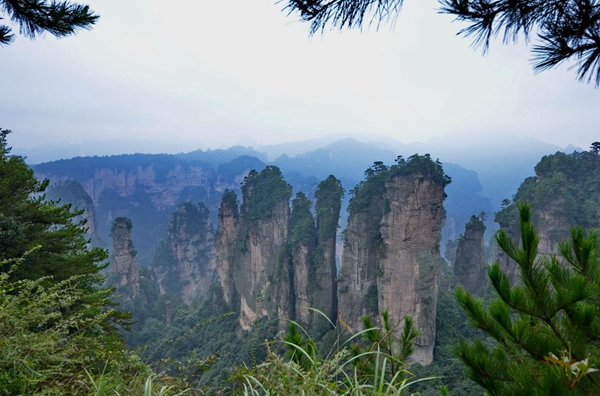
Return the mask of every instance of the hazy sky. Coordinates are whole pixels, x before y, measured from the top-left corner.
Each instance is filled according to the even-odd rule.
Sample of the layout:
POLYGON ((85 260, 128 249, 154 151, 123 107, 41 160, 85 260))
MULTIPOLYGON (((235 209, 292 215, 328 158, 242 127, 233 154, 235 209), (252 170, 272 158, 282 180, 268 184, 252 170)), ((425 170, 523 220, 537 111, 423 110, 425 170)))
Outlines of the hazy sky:
POLYGON ((87 3, 102 17, 94 29, 60 41, 49 35, 32 42, 20 35, 12 45, 0 48, 0 126, 15 131, 8 142, 17 147, 32 148, 54 142, 78 143, 93 140, 118 139, 123 142, 144 140, 156 145, 158 151, 190 151, 197 148, 217 148, 251 140, 264 144, 306 139, 333 133, 384 133, 406 142, 455 133, 509 133, 532 137, 562 146, 570 143, 586 148, 593 140, 599 140, 600 90, 576 81, 574 72, 564 67, 535 76, 529 62, 531 55, 525 46, 502 46, 500 39, 494 42, 488 56, 470 48, 470 40, 454 36, 462 25, 436 12, 436 0, 407 0, 395 27, 338 32, 309 37, 308 26, 281 12, 282 5, 263 0, 196 1, 188 0, 92 0, 87 3))

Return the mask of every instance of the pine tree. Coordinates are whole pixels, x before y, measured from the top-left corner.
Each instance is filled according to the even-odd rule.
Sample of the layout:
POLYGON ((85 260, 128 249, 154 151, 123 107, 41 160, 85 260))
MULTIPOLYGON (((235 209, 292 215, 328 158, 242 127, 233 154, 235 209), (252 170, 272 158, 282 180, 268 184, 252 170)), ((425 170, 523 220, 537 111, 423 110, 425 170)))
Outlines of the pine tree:
POLYGON ((114 304, 111 297, 112 289, 103 287, 105 277, 100 272, 109 264, 104 262, 108 256, 107 250, 98 248, 89 248, 89 242, 86 238, 85 220, 75 221, 82 211, 72 209, 71 205, 60 206, 58 201, 46 201, 44 193, 49 181, 38 181, 22 156, 10 155, 11 148, 7 146, 7 136, 11 131, 0 129, 0 273, 8 273, 8 281, 14 283, 24 280, 40 280, 41 284, 46 287, 66 282, 77 292, 72 295, 75 301, 62 311, 62 315, 96 316, 103 311, 107 312, 101 324, 108 335, 114 334, 117 326, 129 324, 130 315, 113 309, 114 304), (9 264, 15 260, 19 261, 18 267, 9 264))
POLYGON ((85 233, 85 220, 73 222, 83 212, 79 210, 72 210, 71 204, 60 206, 57 201, 46 201, 44 193, 49 181, 38 181, 35 177, 33 171, 25 162, 23 157, 10 154, 11 148, 7 146, 7 136, 11 131, 0 129, 0 260, 19 258, 29 251, 22 264, 11 276, 11 280, 26 279, 36 279, 47 276, 52 277, 52 282, 59 282, 76 275, 89 275, 96 274, 106 266, 99 263, 107 258, 107 253, 104 249, 96 248, 89 249, 85 233))
MULTIPOLYGON (((458 21, 467 21, 471 25, 461 30, 459 34, 475 37, 474 44, 487 50, 491 38, 501 33, 505 42, 516 41, 521 34, 528 41, 532 32, 537 33, 538 43, 532 48, 535 71, 541 71, 555 67, 569 59, 577 62, 577 73, 580 80, 594 81, 596 86, 600 86, 600 2, 596 0, 516 0, 439 0, 441 13, 453 14, 458 21)), ((302 20, 311 23, 311 33, 324 30, 328 26, 342 29, 347 28, 361 28, 365 25, 394 21, 405 0, 287 0, 285 9, 292 13, 298 13, 302 20)))
MULTIPOLYGON (((98 20, 99 16, 94 14, 87 5, 83 5, 66 1, 28 0, 0 0, 0 9, 10 16, 10 19, 18 24, 20 32, 26 36, 32 39, 41 34, 47 32, 57 37, 62 37, 74 34, 79 29, 90 29, 93 24, 98 20)), ((14 40, 14 36, 10 27, 6 25, 0 25, 0 45, 6 45, 10 43, 14 40)))
POLYGON ((517 263, 521 276, 519 285, 510 285, 508 277, 496 262, 488 268, 488 275, 497 297, 486 306, 461 287, 456 292, 457 299, 472 321, 472 325, 482 330, 489 337, 472 341, 461 341, 456 350, 458 355, 465 365, 467 375, 493 395, 587 395, 600 393, 600 376, 595 373, 600 365, 600 350, 598 344, 600 333, 600 271, 597 252, 598 244, 597 235, 591 232, 587 237, 581 228, 573 228, 570 243, 563 243, 560 248, 562 258, 538 256, 537 249, 539 238, 531 221, 531 209, 526 203, 519 206, 521 243, 518 248, 502 229, 496 235, 496 240, 501 249, 517 263))

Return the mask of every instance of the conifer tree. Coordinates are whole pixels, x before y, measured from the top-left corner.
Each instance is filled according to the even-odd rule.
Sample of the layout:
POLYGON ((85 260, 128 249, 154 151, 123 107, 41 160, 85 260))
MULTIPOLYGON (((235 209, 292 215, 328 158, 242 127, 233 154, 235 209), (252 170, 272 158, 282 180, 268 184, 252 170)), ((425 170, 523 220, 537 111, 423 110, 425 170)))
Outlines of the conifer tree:
POLYGON ((131 315, 111 309, 114 305, 111 298, 112 289, 103 287, 105 278, 100 271, 109 264, 103 262, 108 256, 107 251, 99 248, 90 248, 86 235, 85 220, 76 221, 77 217, 82 214, 82 210, 72 210, 71 205, 59 205, 58 201, 46 201, 44 193, 49 181, 38 181, 22 156, 10 155, 11 148, 7 146, 7 136, 11 131, 0 129, 0 273, 5 273, 9 282, 16 283, 23 280, 39 280, 44 287, 49 287, 66 282, 77 292, 72 294, 74 301, 61 314, 66 315, 94 316, 103 311, 109 312, 104 317, 102 325, 108 334, 114 334, 116 325, 127 325, 131 315), (10 263, 14 260, 18 260, 20 265, 13 267, 10 263))
POLYGON ((571 235, 571 241, 560 246, 561 258, 540 256, 536 253, 539 239, 531 220, 531 209, 526 203, 519 206, 521 240, 520 247, 516 246, 502 229, 496 235, 496 240, 501 249, 517 263, 520 273, 520 283, 512 286, 497 262, 488 268, 488 275, 497 296, 488 306, 460 287, 456 292, 457 299, 470 318, 474 326, 482 330, 489 338, 472 341, 461 341, 455 351, 465 365, 467 375, 493 395, 587 395, 600 393, 600 375, 595 373, 600 365, 600 349, 598 343, 600 335, 600 272, 597 252, 598 242, 596 233, 590 233, 587 237, 581 228, 573 228, 571 235))
MULTIPOLYGON (((89 8, 89 6, 65 1, 31 0, 0 0, 0 10, 9 15, 10 19, 18 24, 20 33, 32 39, 41 34, 47 32, 57 37, 62 37, 74 34, 79 29, 89 29, 98 20, 99 16, 94 14, 89 8)), ((6 25, 0 25, 0 45, 6 45, 10 43, 14 40, 14 35, 11 28, 6 25)))
MULTIPOLYGON (((555 67, 568 60, 577 61, 577 74, 580 80, 594 81, 596 86, 600 86, 600 1, 594 0, 439 0, 441 13, 451 14, 458 20, 466 22, 470 25, 458 32, 463 35, 474 37, 474 44, 487 50, 491 38, 501 34, 505 43, 516 41, 522 34, 527 42, 533 33, 537 33, 538 43, 532 48, 535 71, 542 71, 555 67)), ((287 0, 285 9, 292 13, 297 13, 302 20, 311 23, 311 33, 323 30, 329 26, 342 29, 347 28, 361 28, 365 25, 378 25, 382 22, 395 21, 405 0, 287 0)))
POLYGON ((0 129, 0 261, 22 257, 27 252, 36 249, 24 258, 22 265, 11 274, 11 280, 26 279, 35 279, 50 276, 53 282, 59 282, 76 275, 97 274, 104 266, 101 262, 107 258, 107 253, 104 249, 96 248, 89 249, 85 233, 85 220, 74 221, 83 211, 74 209, 69 205, 60 206, 57 201, 46 201, 44 193, 48 185, 48 180, 38 181, 35 177, 33 171, 25 162, 23 157, 10 154, 11 148, 7 146, 7 136, 11 131, 0 129))

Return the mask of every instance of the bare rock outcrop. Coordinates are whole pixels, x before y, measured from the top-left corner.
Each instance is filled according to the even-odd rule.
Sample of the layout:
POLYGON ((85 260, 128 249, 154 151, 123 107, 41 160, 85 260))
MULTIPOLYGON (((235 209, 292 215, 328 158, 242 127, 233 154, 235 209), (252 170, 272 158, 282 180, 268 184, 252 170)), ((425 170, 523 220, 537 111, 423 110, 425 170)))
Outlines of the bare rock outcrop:
POLYGON ((217 281, 214 235, 209 216, 209 211, 203 203, 196 205, 189 202, 184 202, 178 206, 177 212, 173 213, 171 217, 167 239, 161 244, 152 265, 155 274, 158 280, 159 288, 162 292, 168 291, 179 296, 188 304, 196 299, 202 300, 213 283, 217 281))
POLYGON ((242 330, 250 330, 258 318, 265 316, 271 319, 277 318, 279 328, 284 327, 286 319, 291 317, 291 302, 289 296, 291 288, 290 275, 281 256, 284 249, 289 229, 291 186, 284 181, 278 167, 267 167, 259 173, 255 171, 249 173, 242 188, 243 198, 240 214, 240 232, 233 271, 233 277, 235 288, 240 300, 240 311, 239 322, 242 330))
POLYGON ((343 190, 339 181, 332 176, 322 183, 317 190, 317 225, 311 211, 311 201, 300 191, 290 205, 291 187, 284 181, 278 168, 268 167, 260 172, 252 171, 245 180, 242 189, 242 205, 238 212, 237 197, 231 190, 224 193, 219 212, 219 219, 216 241, 217 268, 225 301, 240 311, 239 322, 242 329, 248 332, 259 318, 267 317, 280 329, 286 328, 288 319, 299 321, 304 326, 319 326, 320 330, 327 331, 331 325, 313 321, 316 315, 309 308, 314 307, 322 311, 335 323, 337 315, 336 272, 336 235, 343 190))
MULTIPOLYGON (((316 246, 314 257, 314 279, 311 283, 312 287, 312 306, 327 315, 331 322, 336 323, 338 314, 336 250, 337 234, 341 208, 341 201, 344 191, 340 181, 333 176, 329 177, 320 183, 315 194, 316 200, 316 229, 317 233, 316 246)), ((321 330, 319 323, 323 323, 324 329, 328 329, 327 323, 323 322, 323 318, 315 316, 313 322, 313 328, 317 326, 317 330, 321 330)))
POLYGON ((132 240, 132 230, 133 226, 131 220, 124 217, 117 217, 114 221, 112 226, 111 233, 113 244, 112 266, 114 271, 118 276, 117 291, 121 294, 124 301, 132 300, 139 292, 139 278, 138 265, 136 257, 137 253, 132 240))
POLYGON ((437 280, 439 272, 441 231, 445 216, 443 205, 444 187, 449 181, 438 163, 431 160, 429 156, 412 156, 407 161, 400 158, 397 165, 388 168, 381 163, 376 163, 367 173, 367 180, 356 187, 350 206, 349 222, 346 235, 341 274, 338 286, 339 309, 342 320, 355 330, 360 330, 360 317, 365 314, 373 316, 377 321, 382 310, 387 310, 392 324, 400 323, 405 316, 412 316, 420 335, 416 340, 416 350, 412 357, 414 361, 424 364, 432 362, 435 337, 435 321, 438 289, 437 280))
POLYGON ((236 298, 236 291, 233 276, 233 272, 236 256, 236 252, 239 236, 239 224, 240 220, 239 211, 237 200, 237 195, 232 190, 226 190, 223 194, 222 200, 219 208, 217 232, 215 237, 216 251, 216 268, 222 289, 224 301, 230 306, 236 298))
POLYGON ((483 296, 488 282, 485 266, 485 246, 484 239, 485 227, 483 219, 473 215, 466 225, 464 233, 458 242, 454 267, 455 283, 461 285, 475 296, 483 296))

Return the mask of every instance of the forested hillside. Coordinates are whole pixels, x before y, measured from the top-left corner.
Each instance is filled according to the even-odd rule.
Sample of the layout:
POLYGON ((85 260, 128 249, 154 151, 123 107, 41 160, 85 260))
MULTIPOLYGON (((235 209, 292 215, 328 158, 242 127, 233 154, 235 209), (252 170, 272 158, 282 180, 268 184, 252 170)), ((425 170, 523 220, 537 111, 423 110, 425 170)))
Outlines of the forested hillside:
MULTIPOLYGON (((499 378, 487 382, 477 369, 479 362, 493 356, 483 371, 492 377, 500 359, 518 358, 546 379, 511 378, 520 388, 534 382, 544 392, 593 393, 596 351, 588 342, 595 337, 593 322, 578 320, 582 313, 598 310, 592 285, 576 295, 567 294, 580 282, 597 283, 597 240, 576 232, 560 253, 573 268, 558 277, 560 261, 546 258, 544 268, 522 258, 508 238, 522 237, 528 257, 558 253, 558 243, 575 223, 596 229, 599 189, 596 151, 545 156, 535 168, 536 178, 527 178, 513 199, 496 216, 504 230, 495 239, 504 253, 488 273, 491 285, 483 275, 486 266, 485 211, 465 216, 486 204, 476 173, 449 166, 463 180, 455 191, 442 163, 427 156, 398 157, 392 166, 379 161, 364 170, 364 178, 348 191, 334 175, 320 180, 303 176, 298 161, 287 161, 293 185, 281 169, 247 155, 228 157, 224 151, 214 157, 218 165, 179 158, 138 155, 120 157, 115 166, 109 157, 91 159, 97 168, 85 166, 86 159, 74 159, 83 171, 69 169, 68 161, 40 165, 36 172, 67 172, 56 184, 38 181, 20 157, 10 156, 4 132, 2 175, 7 190, 20 193, 2 195, 2 240, 5 244, 1 294, 3 313, 32 321, 17 325, 36 333, 34 344, 54 340, 42 350, 50 361, 30 353, 15 341, 0 345, 35 361, 45 380, 33 383, 24 367, 11 364, 10 375, 1 378, 13 395, 38 389, 73 389, 88 393, 101 386, 121 392, 140 388, 148 379, 196 394, 241 394, 257 388, 289 393, 302 388, 315 394, 330 394, 325 389, 366 390, 380 383, 388 394, 403 394, 406 383, 424 395, 439 394, 442 384, 453 394, 479 394, 482 387, 496 394, 514 394, 515 388, 499 378), (505 331, 517 341, 510 347, 495 329, 507 309, 520 310, 517 300, 515 296, 544 295, 562 328, 543 316, 543 306, 532 307, 527 321, 515 321, 511 326, 533 323, 547 338, 520 350, 524 343, 510 327, 505 331), (450 261, 441 259, 442 226, 447 217, 450 191, 469 209, 454 208, 452 238, 445 251, 450 261), (551 367, 567 359, 578 370, 562 384, 538 359, 551 367), (48 370, 51 359, 63 359, 67 381, 48 370), (97 360, 80 360, 78 350, 87 350, 94 347, 96 358, 106 360, 102 373, 97 360), (158 243, 139 246, 134 235, 139 226, 158 243), (552 281, 550 292, 530 279, 534 270, 552 281), (99 214, 110 220, 108 237, 101 238, 99 214), (344 195, 348 206, 348 226, 341 230, 344 195), (478 305, 467 290, 487 301, 497 296, 493 304, 478 305), (552 299, 571 299, 576 317, 570 317, 571 308, 552 299), (45 317, 55 303, 68 309, 45 317), (89 244, 110 244, 110 258, 103 248, 89 248, 89 244), (58 352, 56 345, 65 345, 64 336, 76 343, 58 352), (35 321, 48 324, 42 333, 31 326, 35 321), (469 327, 467 316, 478 323, 481 332, 469 327), (122 206, 113 206, 107 195, 118 197, 122 206), (570 352, 560 351, 560 346, 580 344, 570 352), (156 212, 164 218, 164 226, 156 227, 156 212), (101 270, 116 293, 102 283, 101 270), (79 320, 99 327, 82 329, 79 320), (74 373, 78 370, 87 372, 87 381, 74 373), (114 299, 121 303, 120 312, 112 308, 114 299), (70 211, 75 205, 88 210, 70 211), (32 299, 21 300, 33 290, 32 299), (163 374, 155 379, 152 369, 163 374)), ((2 328, 6 334, 17 334, 15 326, 2 328)))

